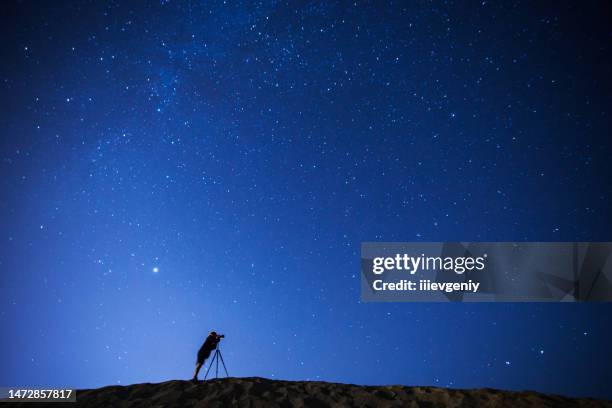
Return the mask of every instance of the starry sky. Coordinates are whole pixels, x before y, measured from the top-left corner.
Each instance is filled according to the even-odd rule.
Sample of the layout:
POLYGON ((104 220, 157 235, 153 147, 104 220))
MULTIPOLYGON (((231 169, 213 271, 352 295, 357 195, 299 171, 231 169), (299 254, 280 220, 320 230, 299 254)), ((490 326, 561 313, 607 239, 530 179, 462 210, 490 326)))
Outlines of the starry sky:
POLYGON ((562 4, 555 2, 246 2, 65 2, 13 1, 4 3, 1 21, 0 111, 0 384, 89 387, 191 378, 198 347, 212 328, 227 335, 221 346, 230 375, 375 384, 391 384, 528 389, 577 396, 612 398, 612 307, 608 304, 461 304, 361 303, 359 281, 361 241, 612 241, 611 120, 611 9, 605 2, 562 4))

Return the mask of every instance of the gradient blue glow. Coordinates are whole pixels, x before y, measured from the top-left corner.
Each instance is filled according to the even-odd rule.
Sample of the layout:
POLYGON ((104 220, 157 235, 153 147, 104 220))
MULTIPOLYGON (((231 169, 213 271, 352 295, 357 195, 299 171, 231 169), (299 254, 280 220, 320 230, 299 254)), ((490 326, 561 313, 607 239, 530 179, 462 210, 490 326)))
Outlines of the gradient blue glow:
POLYGON ((1 157, 0 243, 0 385, 47 385, 85 387, 191 378, 197 349, 211 328, 227 335, 221 346, 231 375, 360 383, 531 389, 568 395, 612 398, 611 306, 607 304, 361 304, 359 298, 359 246, 361 241, 610 241, 612 220, 610 165, 611 48, 609 6, 602 3, 574 4, 512 2, 370 3, 308 3, 297 6, 274 2, 20 2, 5 2, 1 26, 0 104, 1 157))

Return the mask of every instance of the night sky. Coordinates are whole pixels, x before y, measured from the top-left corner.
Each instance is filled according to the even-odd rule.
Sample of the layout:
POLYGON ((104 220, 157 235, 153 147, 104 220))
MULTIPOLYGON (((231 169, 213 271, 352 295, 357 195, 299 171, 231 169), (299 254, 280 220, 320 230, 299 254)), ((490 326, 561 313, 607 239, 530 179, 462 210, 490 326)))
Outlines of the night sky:
POLYGON ((210 329, 226 334, 222 349, 230 375, 358 383, 530 389, 567 395, 612 398, 612 304, 481 303, 471 304, 361 303, 360 298, 360 242, 369 241, 612 241, 611 110, 612 102, 612 21, 609 3, 507 2, 306 3, 246 2, 60 2, 26 1, 2 3, 0 85, 0 385, 89 387, 191 378, 197 350, 210 329))

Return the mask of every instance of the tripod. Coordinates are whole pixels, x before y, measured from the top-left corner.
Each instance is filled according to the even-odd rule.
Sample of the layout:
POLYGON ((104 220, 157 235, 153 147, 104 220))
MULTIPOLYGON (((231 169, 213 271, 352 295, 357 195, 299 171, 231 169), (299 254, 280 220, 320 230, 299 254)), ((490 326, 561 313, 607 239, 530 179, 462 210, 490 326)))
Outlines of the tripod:
POLYGON ((225 364, 219 347, 217 347, 214 354, 210 364, 207 370, 204 379, 205 381, 207 377, 210 370, 215 363, 216 361, 215 372, 215 378, 218 378, 219 365, 219 361, 221 361, 226 377, 229 377, 228 372, 225 364))

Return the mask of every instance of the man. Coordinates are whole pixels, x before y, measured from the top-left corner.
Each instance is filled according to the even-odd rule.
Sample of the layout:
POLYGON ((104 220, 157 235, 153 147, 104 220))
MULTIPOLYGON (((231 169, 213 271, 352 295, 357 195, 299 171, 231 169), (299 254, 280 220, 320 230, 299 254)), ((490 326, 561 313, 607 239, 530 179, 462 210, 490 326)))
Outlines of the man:
POLYGON ((193 381, 197 381, 198 374, 205 361, 210 355, 212 351, 216 349, 217 346, 221 339, 225 337, 224 335, 217 335, 216 331, 211 331, 205 340, 198 352, 196 366, 193 381))

